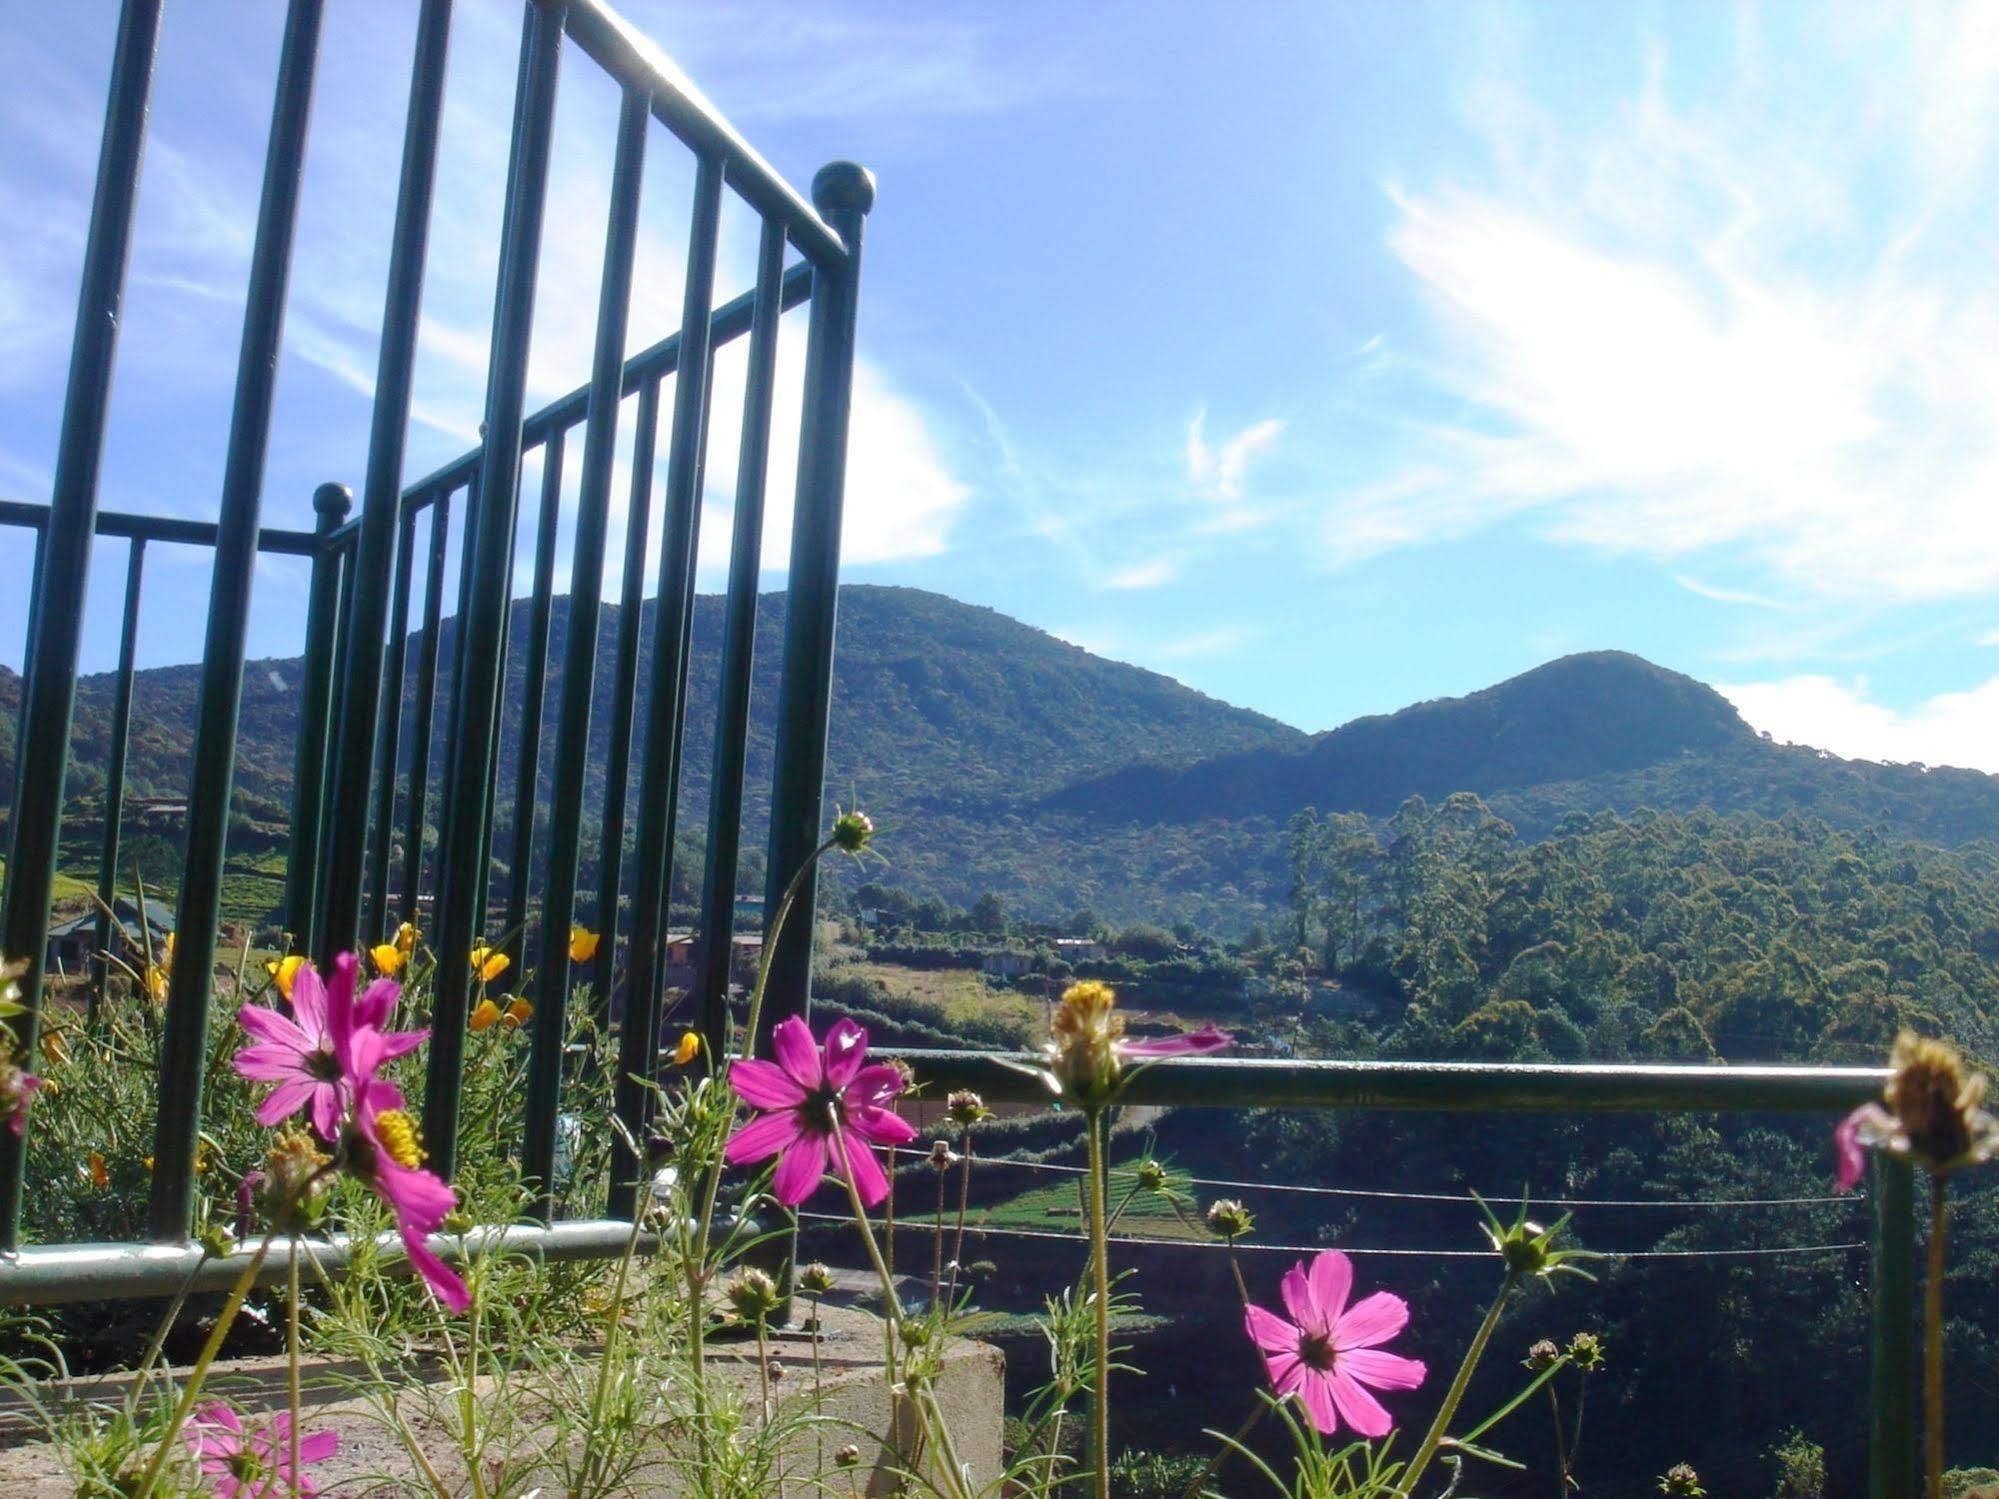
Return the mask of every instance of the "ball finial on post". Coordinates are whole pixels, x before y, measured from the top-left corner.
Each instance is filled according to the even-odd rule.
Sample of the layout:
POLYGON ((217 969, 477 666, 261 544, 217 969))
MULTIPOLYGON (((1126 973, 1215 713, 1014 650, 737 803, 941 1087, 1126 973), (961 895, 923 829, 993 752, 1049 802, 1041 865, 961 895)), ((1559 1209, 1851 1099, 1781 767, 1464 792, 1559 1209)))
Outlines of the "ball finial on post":
POLYGON ((825 164, 814 176, 811 187, 812 201, 822 216, 829 218, 845 213, 866 215, 874 205, 876 194, 876 180, 872 172, 854 161, 840 160, 825 164))
POLYGON ((322 530, 330 530, 344 522, 352 507, 352 491, 345 485, 330 482, 318 486, 313 495, 313 506, 322 530))

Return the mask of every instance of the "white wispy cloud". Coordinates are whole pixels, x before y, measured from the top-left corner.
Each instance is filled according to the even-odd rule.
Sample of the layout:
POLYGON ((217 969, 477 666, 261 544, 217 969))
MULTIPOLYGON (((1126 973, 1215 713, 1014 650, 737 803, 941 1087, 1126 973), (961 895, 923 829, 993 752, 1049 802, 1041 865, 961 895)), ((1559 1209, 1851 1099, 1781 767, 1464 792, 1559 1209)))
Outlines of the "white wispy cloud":
POLYGON ((1513 89, 1488 84, 1469 106, 1492 151, 1489 171, 1390 190, 1395 220, 1387 244, 1427 296, 1442 342, 1427 364, 1436 393, 1460 412, 1423 429, 1394 473, 1342 496, 1327 524, 1335 561, 1353 561, 1393 546, 1463 534, 1506 516, 1533 511, 1548 534, 1575 544, 1676 560, 1723 550, 1803 597, 1911 602, 1976 593, 1999 585, 1999 533, 1988 498, 1999 488, 1999 289, 1985 273, 1995 236, 1988 196, 1974 192, 1999 122, 1999 48, 1989 7, 1934 6, 1913 26, 1897 11, 1887 39, 1830 29, 1822 43, 1868 59, 1867 98, 1829 92, 1818 111, 1772 107, 1770 90, 1740 86, 1753 59, 1719 82, 1667 87, 1671 60, 1655 48, 1642 84, 1607 125, 1560 122, 1513 89))
POLYGON ((1999 647, 1999 629, 1994 629, 1985 632, 1977 637, 1975 643, 1980 646, 1987 647, 1999 647))
POLYGON ((1173 580, 1179 574, 1179 565, 1175 559, 1165 556, 1157 556, 1129 564, 1112 571, 1102 579, 1101 586, 1106 589, 1123 591, 1147 589, 1160 586, 1173 580))
POLYGON ((1901 711, 1875 700, 1865 676, 1846 681, 1823 674, 1805 674, 1766 682, 1718 685, 1751 725, 1781 741, 1812 746, 1847 758, 1963 767, 1999 774, 1999 675, 1963 691, 1938 694, 1901 711))
POLYGON ((1203 496, 1229 506, 1242 501, 1247 471, 1253 459, 1274 450, 1285 425, 1281 419, 1267 418, 1254 422, 1212 446, 1205 435, 1206 411, 1204 407, 1190 420, 1185 441, 1185 463, 1189 483, 1203 496))
POLYGON ((1682 573, 1675 573, 1671 575, 1675 584, 1701 597, 1718 602, 1784 612, 1794 612, 1799 606, 1793 602, 1748 590, 1737 589, 1711 584, 1682 573))

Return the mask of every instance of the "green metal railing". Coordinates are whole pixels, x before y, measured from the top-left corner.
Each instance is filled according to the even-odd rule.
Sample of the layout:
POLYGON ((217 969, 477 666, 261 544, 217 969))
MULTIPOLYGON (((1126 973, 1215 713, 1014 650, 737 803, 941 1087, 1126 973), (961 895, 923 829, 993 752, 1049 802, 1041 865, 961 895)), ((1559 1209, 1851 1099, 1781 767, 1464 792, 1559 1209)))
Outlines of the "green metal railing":
MULTIPOLYGON (((551 630, 563 454, 583 430, 567 621, 543 806, 537 696, 511 791, 512 835, 500 910, 536 987, 521 1162, 548 1216, 572 974, 567 933, 578 907, 591 907, 603 940, 588 978, 605 1019, 623 1001, 616 1111, 637 1130, 656 1053, 667 893, 677 825, 701 491, 715 349, 747 337, 748 375, 717 697, 695 997, 701 1024, 719 1039, 727 997, 779 316, 811 302, 768 841, 768 909, 820 836, 862 228, 874 187, 862 168, 838 162, 819 173, 808 205, 706 106, 680 73, 599 0, 526 0, 482 445, 409 484, 404 453, 450 29, 451 0, 421 0, 359 518, 337 484, 317 491, 313 532, 261 528, 264 458, 323 0, 289 0, 218 521, 203 523, 99 511, 98 478, 161 0, 124 0, 50 504, 0 504, 0 525, 32 531, 36 554, 0 950, 38 956, 47 941, 92 537, 130 541, 98 890, 114 894, 144 555, 153 542, 207 546, 215 555, 176 946, 165 1019, 148 1244, 18 1246, 25 1146, 0 1129, 0 1305, 147 1295, 229 1284, 244 1261, 205 1256, 187 1241, 251 580, 259 550, 312 561, 285 917, 297 948, 325 957, 422 915, 440 962, 424 1121, 436 1167, 451 1173, 471 974, 458 958, 488 931, 502 686, 511 651, 539 692, 551 630), (622 88, 594 350, 588 384, 530 415, 524 399, 554 110, 566 38, 622 88), (625 357, 641 181, 654 123, 691 150, 696 167, 680 331, 625 357), (585 897, 580 842, 617 425, 636 398, 596 887, 585 897), (762 220, 753 290, 713 305, 718 214, 731 191, 762 220), (521 475, 538 452, 545 476, 529 598, 511 601, 521 475), (647 583, 656 584, 642 765, 632 774, 647 583), (658 563, 646 555, 657 463, 664 462, 658 563), (448 654, 444 591, 455 546, 459 581, 448 654), (661 454, 662 386, 674 380, 661 454), (441 711, 446 763, 431 764, 441 711), (618 910, 629 893, 630 929, 619 942, 618 910), (543 825, 542 882, 530 885, 543 825)), ((1184 1107, 1836 1113, 1880 1092, 1882 1074, 1856 1069, 1585 1067, 1207 1060, 1159 1065, 1134 1082, 1128 1101, 1184 1107)), ((1913 1491, 1914 1216, 1907 1168, 1881 1161, 1873 1179, 1872 1493, 1898 1499, 1913 1491)), ((618 1186, 607 1219, 507 1228, 509 1240, 558 1258, 614 1255, 627 1241, 631 1187, 618 1186)), ((992 1100, 1032 1097, 1032 1085, 987 1053, 908 1052, 910 1064, 936 1087, 974 1086, 992 1100)), ((787 927, 771 957, 770 1020, 808 1010, 812 922, 787 927)), ((33 1054, 44 988, 37 964, 13 1043, 33 1054)), ((336 1269, 348 1247, 338 1241, 318 1257, 336 1269)))

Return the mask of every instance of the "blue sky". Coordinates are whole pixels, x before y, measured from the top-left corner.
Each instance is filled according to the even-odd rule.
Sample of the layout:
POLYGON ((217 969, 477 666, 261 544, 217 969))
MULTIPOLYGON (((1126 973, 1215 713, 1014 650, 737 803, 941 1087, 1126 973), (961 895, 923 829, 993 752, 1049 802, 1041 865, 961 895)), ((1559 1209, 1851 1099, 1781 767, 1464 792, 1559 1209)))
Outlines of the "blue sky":
MULTIPOLYGON (((1999 768, 1999 181, 1999 9, 1991 6, 1303 4, 731 4, 626 0, 625 7, 795 183, 835 155, 866 161, 882 184, 869 229, 844 576, 935 588, 1309 729, 1484 685, 1564 651, 1617 646, 1722 685, 1760 728, 1847 754, 1999 768)), ((281 6, 169 0, 103 495, 107 507, 213 517, 281 6)), ((360 475, 414 14, 402 0, 331 0, 265 506, 268 523, 308 526, 313 485, 360 475)), ((0 495, 46 498, 115 6, 95 0, 0 13, 11 82, 0 112, 0 495)), ((519 9, 510 0, 460 0, 409 468, 414 475, 470 446, 478 417, 519 9)), ((552 398, 586 376, 616 97, 574 48, 561 81, 553 209, 535 334, 533 397, 552 398)), ((680 149, 654 132, 632 346, 675 324, 690 174, 680 149)), ((145 655, 154 664, 198 653, 206 556, 161 548, 148 578, 145 655)), ((741 365, 723 364, 712 454, 703 579, 721 576, 741 365)), ((253 650, 296 650, 303 569, 273 560, 259 573, 253 650)), ((89 606, 88 665, 113 660, 122 545, 102 549, 89 606)), ((755 227, 737 211, 723 225, 723 294, 748 285, 755 227)), ((17 587, 0 596, 0 659, 17 662, 26 601, 17 587)), ((777 493, 787 494, 796 401, 780 411, 777 493)), ((796 375, 804 330, 788 319, 783 366, 796 375)), ((775 525, 766 585, 781 583, 784 526, 775 525)))

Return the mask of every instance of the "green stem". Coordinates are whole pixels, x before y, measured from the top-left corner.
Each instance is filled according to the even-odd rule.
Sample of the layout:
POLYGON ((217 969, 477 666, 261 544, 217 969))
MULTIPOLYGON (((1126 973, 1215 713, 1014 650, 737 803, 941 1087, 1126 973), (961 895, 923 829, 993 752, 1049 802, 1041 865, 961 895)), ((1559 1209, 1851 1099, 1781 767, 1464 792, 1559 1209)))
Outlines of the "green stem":
POLYGON ((956 1288, 961 1268, 969 1194, 969 1183, 973 1153, 972 1129, 969 1125, 964 1129, 955 1235, 946 1300, 947 1307, 956 1305, 956 1288))
POLYGON ((605 1341, 585 1435, 581 1482, 571 1490, 572 1499, 580 1499, 595 1476, 597 1461, 597 1439, 603 1423, 603 1409, 610 1383, 614 1355, 622 1321, 622 1309, 630 1266, 633 1262, 649 1205, 649 1197, 635 1213, 625 1249, 615 1272, 613 1294, 606 1324, 605 1341))
MULTIPOLYGON (((686 1261, 689 1302, 689 1349, 693 1419, 700 1459, 698 1468, 704 1488, 714 1465, 710 1462, 705 1377, 705 1291, 708 1257, 721 1175, 720 1162, 712 1162, 704 1172, 701 1207, 697 1216, 694 1243, 686 1261)), ((834 844, 829 836, 803 861, 788 883, 763 947, 756 980, 749 999, 740 1054, 747 1061, 753 1054, 772 958, 807 873, 834 844)), ((733 1131, 736 1100, 731 1091, 726 1134, 733 1131)))
POLYGON ((1944 1462, 1943 1293, 1948 1198, 1946 1178, 1935 1175, 1932 1180, 1932 1205, 1925 1298, 1924 1334, 1925 1434, 1926 1493, 1929 1499, 1941 1499, 1944 1462))
POLYGON ((1558 1474, 1558 1499, 1568 1499, 1570 1484, 1570 1466, 1564 1438, 1562 1417, 1557 1390, 1551 1381, 1547 1387, 1553 1422, 1554 1443, 1558 1474))
POLYGON ((294 1499, 300 1499, 301 1489, 300 1456, 301 1428, 301 1381, 299 1335, 299 1306, 300 1292, 298 1239, 294 1236, 291 1242, 289 1258, 287 1339, 288 1345, 288 1401, 290 1418, 288 1432, 291 1492, 294 1499))
POLYGON ((1092 1254, 1095 1376, 1092 1392, 1091 1458, 1095 1499, 1109 1499, 1109 1421, 1110 1319, 1105 1206, 1106 1188, 1101 1108, 1089 1111, 1086 1122, 1090 1187, 1089 1199, 1092 1254))
POLYGON ((1517 1283, 1517 1275, 1509 1270, 1456 1373, 1439 1410, 1414 1457, 1396 1486, 1404 1499, 1413 1494, 1417 1483, 1440 1446, 1457 1411, 1476 1367, 1486 1350, 1504 1307, 1517 1283))
POLYGON ((1219 1447, 1200 1475, 1184 1492, 1182 1499, 1199 1499, 1208 1484, 1214 1481, 1230 1456, 1234 1454, 1237 1445, 1245 1443, 1257 1426, 1273 1407, 1270 1402, 1260 1400, 1250 1415, 1234 1434, 1232 1442, 1219 1447))
MULTIPOLYGON (((811 1322, 810 1330, 813 1371, 813 1410, 815 1417, 822 1415, 823 1392, 820 1342, 820 1316, 821 1300, 817 1295, 808 1299, 811 1322)), ((823 1422, 815 1420, 814 1426, 817 1451, 816 1473, 823 1475, 826 1470, 823 1422)))
POLYGON ((945 1172, 937 1171, 937 1196, 934 1216, 933 1249, 933 1277, 931 1303, 933 1310, 939 1306, 944 1284, 943 1227, 946 1203, 947 1179, 945 1172))

